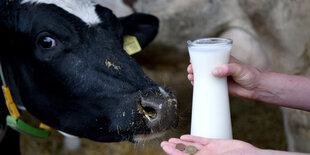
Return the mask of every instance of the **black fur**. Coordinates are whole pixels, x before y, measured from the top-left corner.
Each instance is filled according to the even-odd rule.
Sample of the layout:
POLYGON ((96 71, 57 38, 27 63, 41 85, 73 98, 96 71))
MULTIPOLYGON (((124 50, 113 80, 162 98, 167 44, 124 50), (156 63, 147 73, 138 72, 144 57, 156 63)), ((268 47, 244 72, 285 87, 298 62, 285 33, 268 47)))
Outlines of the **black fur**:
POLYGON ((42 122, 56 129, 75 135, 97 141, 108 142, 126 140, 132 141, 133 136, 139 134, 147 134, 166 130, 176 125, 176 110, 174 104, 168 99, 175 98, 169 90, 164 88, 168 93, 168 98, 159 91, 159 86, 146 76, 136 61, 123 50, 123 36, 127 34, 136 35, 143 48, 153 40, 158 30, 158 20, 154 16, 142 14, 136 14, 119 19, 109 9, 96 5, 96 11, 100 17, 102 23, 90 26, 85 23, 77 17, 52 4, 20 4, 17 0, 9 4, 2 0, 0 8, 0 44, 2 48, 0 58, 8 85, 12 91, 13 98, 17 104, 23 104, 29 112, 42 122), (145 116, 145 112, 152 112, 152 110, 157 112, 159 120, 148 120, 145 116), (45 48, 45 44, 41 45, 45 38, 55 40, 56 46, 51 48, 45 48), (148 101, 147 105, 141 105, 141 98, 148 101), (155 108, 162 103, 162 109, 155 108))

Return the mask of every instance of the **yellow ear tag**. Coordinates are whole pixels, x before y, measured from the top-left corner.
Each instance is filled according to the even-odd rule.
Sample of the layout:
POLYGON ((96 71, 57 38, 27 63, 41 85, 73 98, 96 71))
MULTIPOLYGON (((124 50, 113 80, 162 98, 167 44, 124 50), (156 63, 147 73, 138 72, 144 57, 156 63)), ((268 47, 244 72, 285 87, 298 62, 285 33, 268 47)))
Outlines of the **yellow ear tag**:
POLYGON ((124 44, 123 46, 124 50, 129 54, 127 55, 132 55, 137 53, 141 51, 142 49, 136 37, 134 36, 126 35, 125 37, 124 35, 123 41, 124 39, 124 44))

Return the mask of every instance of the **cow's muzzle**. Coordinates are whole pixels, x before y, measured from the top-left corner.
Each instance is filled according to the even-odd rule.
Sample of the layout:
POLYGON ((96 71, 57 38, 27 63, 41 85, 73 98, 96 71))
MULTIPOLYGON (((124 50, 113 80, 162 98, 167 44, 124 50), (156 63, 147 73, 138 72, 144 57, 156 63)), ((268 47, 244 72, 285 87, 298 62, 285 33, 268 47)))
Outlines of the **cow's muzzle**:
POLYGON ((151 133, 157 133, 162 132, 171 128, 176 128, 178 124, 177 109, 177 101, 175 96, 168 90, 162 87, 158 87, 157 89, 152 89, 146 92, 145 92, 141 95, 141 99, 139 105, 139 109, 141 114, 143 114, 146 120, 147 124, 147 126, 151 129, 151 133))

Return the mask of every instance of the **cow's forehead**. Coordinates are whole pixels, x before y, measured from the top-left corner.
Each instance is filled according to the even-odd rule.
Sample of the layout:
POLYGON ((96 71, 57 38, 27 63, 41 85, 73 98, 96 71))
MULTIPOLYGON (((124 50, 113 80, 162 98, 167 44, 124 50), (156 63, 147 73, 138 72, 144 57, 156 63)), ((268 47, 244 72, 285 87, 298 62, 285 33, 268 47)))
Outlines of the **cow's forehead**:
POLYGON ((37 4, 41 3, 48 4, 53 4, 76 16, 83 20, 83 21, 89 25, 92 25, 100 23, 101 21, 95 10, 95 4, 89 0, 22 0, 21 3, 32 3, 37 4))

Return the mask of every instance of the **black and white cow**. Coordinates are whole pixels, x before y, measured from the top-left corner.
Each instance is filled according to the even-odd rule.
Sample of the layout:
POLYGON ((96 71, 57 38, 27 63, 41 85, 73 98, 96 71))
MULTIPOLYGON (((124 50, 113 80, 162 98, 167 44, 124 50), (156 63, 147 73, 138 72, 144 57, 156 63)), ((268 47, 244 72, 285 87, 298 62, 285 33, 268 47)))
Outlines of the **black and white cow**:
MULTIPOLYGON (((167 88, 158 85, 148 78, 134 59, 123 50, 123 35, 135 35, 143 49, 156 35, 158 28, 158 20, 154 16, 142 14, 135 14, 122 18, 117 18, 109 9, 95 4, 88 0, 0 0, 0 42, 1 48, 0 57, 7 85, 11 89, 13 98, 18 105, 23 107, 39 120, 55 129, 80 137, 102 142, 112 142, 126 140, 134 142, 161 136, 169 129, 177 126, 176 103, 176 98, 167 88)), ((0 114, 7 113, 2 101, 0 114)))

